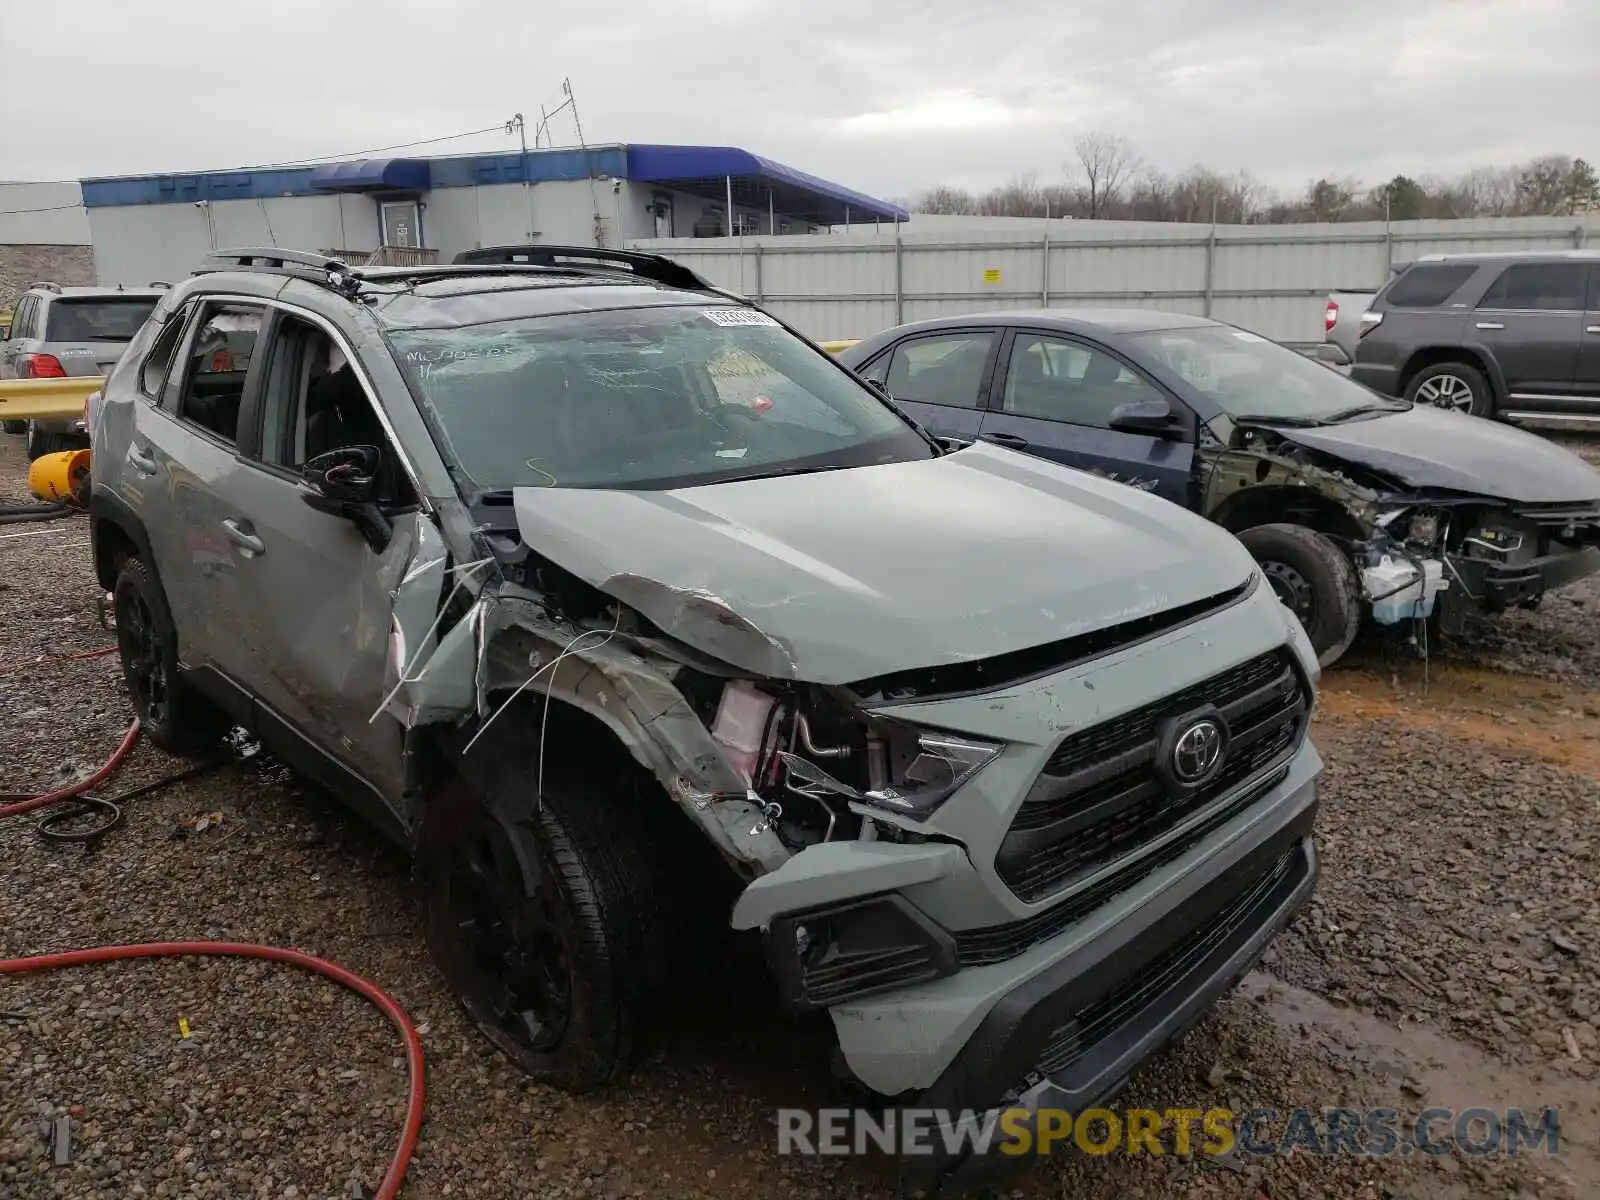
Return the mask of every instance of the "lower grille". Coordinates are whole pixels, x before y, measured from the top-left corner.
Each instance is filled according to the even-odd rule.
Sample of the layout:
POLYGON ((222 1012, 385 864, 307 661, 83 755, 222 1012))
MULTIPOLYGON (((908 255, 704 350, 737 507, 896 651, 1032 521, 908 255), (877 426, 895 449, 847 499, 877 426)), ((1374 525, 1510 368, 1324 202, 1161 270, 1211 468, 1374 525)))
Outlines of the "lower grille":
POLYGON ((1256 909, 1289 873, 1301 851, 1298 845, 1278 859, 1272 867, 1204 925, 1199 934, 1146 964, 1105 994, 1081 1007, 1048 1038, 1035 1069, 1048 1076, 1071 1067, 1087 1050, 1131 1020, 1221 946, 1227 943, 1254 918, 1256 909))
POLYGON ((1163 867, 1177 861, 1223 824, 1242 812, 1283 781, 1289 771, 1286 766, 1269 775, 1205 820, 1164 846, 1033 916, 1003 925, 955 932, 959 961, 963 967, 987 965, 1008 960, 1057 935, 1117 895, 1127 891, 1163 867))
POLYGON ((997 873, 1022 900, 1035 901, 1053 894, 1165 833, 1190 815, 1284 765, 1304 737, 1310 710, 1309 692, 1288 650, 1280 647, 1165 698, 1066 738, 1053 754, 1014 819, 995 859, 997 873), (1208 705, 1219 711, 1228 729, 1227 757, 1216 775, 1199 789, 1184 795, 1171 795, 1159 778, 1155 759, 1158 740, 1165 720, 1208 705))

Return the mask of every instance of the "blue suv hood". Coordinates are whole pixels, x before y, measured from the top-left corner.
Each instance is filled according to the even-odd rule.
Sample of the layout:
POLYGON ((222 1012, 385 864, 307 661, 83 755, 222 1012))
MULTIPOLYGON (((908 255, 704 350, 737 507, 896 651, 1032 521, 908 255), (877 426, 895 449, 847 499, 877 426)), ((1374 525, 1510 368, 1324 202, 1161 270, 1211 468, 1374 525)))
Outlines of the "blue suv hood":
POLYGON ((1307 428, 1272 427, 1285 440, 1384 473, 1408 488, 1449 490, 1517 503, 1562 503, 1600 500, 1600 472, 1576 455, 1535 434, 1493 421, 1417 405, 1408 411, 1331 426, 1307 428))
POLYGON ((1253 559, 1230 534, 1181 508, 1132 488, 981 443, 936 459, 658 491, 516 488, 513 505, 522 539, 537 553, 638 610, 663 630, 705 653, 757 674, 835 685, 904 670, 940 666, 1037 646, 1218 595, 1242 584, 1254 569, 1253 559))

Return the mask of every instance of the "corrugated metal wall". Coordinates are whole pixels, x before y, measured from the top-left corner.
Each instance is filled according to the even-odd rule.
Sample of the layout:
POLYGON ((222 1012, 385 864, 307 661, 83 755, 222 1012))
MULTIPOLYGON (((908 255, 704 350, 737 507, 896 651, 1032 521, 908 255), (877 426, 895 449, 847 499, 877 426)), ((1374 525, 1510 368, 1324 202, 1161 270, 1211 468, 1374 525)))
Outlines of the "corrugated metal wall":
POLYGON ((1213 316, 1292 344, 1321 341, 1325 296, 1332 290, 1375 290, 1388 276, 1388 265, 1431 253, 1600 246, 1600 215, 1577 217, 1272 226, 1210 226, 1135 222, 1017 221, 1014 230, 987 226, 919 233, 913 224, 897 238, 894 227, 815 236, 648 240, 629 243, 635 248, 668 254, 712 280, 758 300, 818 340, 859 338, 900 322, 988 309, 1136 305, 1213 316))

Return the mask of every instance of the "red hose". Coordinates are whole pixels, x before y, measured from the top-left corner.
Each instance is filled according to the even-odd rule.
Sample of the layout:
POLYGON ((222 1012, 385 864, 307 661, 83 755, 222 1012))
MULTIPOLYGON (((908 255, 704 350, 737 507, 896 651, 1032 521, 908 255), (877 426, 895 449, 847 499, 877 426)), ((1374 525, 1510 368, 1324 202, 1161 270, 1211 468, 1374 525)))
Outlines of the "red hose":
POLYGON ((100 658, 117 652, 118 647, 114 645, 86 652, 67 654, 45 654, 32 659, 20 659, 0 665, 0 676, 27 668, 53 663, 79 661, 100 658))
MULTIPOLYGON (((110 946, 0 960, 0 975, 18 974, 127 959, 187 957, 244 957, 289 964, 321 975, 360 995, 380 1011, 399 1032, 405 1045, 408 1071, 408 1099, 402 1135, 376 1193, 375 1200, 396 1200, 419 1138, 425 1107, 425 1068, 422 1044, 410 1018, 397 1001, 374 983, 337 964, 297 950, 245 943, 206 941, 179 941, 110 946)), ((0 808, 0 818, 19 815, 81 795, 113 774, 137 743, 141 730, 136 719, 104 765, 89 777, 45 794, 0 808)))
MULTIPOLYGON (((0 819, 20 815, 73 798, 97 786, 116 772, 138 741, 141 733, 139 721, 135 719, 130 725, 122 740, 103 766, 89 776, 45 794, 35 796, 0 808, 0 819)), ((26 793, 0 793, 0 798, 16 799, 26 793)))

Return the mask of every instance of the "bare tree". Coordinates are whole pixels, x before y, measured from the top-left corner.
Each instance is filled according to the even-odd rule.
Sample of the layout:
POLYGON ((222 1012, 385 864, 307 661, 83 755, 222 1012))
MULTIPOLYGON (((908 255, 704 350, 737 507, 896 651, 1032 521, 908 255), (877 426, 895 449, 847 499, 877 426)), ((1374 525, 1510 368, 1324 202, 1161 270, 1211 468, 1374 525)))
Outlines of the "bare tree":
POLYGON ((1075 139, 1074 148, 1078 171, 1082 179, 1081 193, 1087 217, 1092 219, 1110 217, 1120 203, 1122 189, 1138 165, 1138 159, 1128 141, 1123 136, 1101 132, 1088 132, 1075 139))
POLYGON ((1076 139, 1077 165, 1068 167, 1068 182, 1041 184, 1033 173, 1023 175, 1002 186, 977 194, 946 186, 923 193, 910 207, 919 213, 1118 218, 1153 221, 1241 223, 1265 220, 1276 222, 1397 220, 1566 214, 1600 211, 1600 178, 1588 159, 1555 154, 1508 167, 1481 167, 1456 178, 1398 176, 1375 188, 1362 188, 1354 179, 1325 176, 1313 180, 1296 198, 1277 196, 1242 171, 1228 175, 1198 164, 1174 176, 1142 165, 1121 136, 1091 133, 1076 139))

